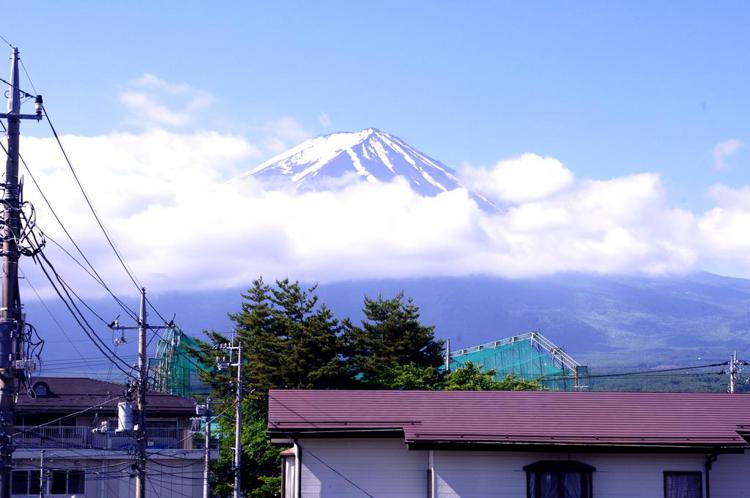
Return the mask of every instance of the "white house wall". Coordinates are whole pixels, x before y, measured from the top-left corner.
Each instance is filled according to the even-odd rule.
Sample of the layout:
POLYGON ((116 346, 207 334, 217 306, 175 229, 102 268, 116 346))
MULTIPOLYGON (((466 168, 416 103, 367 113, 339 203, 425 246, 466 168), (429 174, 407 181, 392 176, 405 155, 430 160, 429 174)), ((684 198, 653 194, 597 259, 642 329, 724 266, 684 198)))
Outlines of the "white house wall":
POLYGON ((343 497, 349 498, 367 495, 345 479, 354 483, 371 495, 380 498, 421 498, 426 496, 427 484, 428 453, 419 451, 408 451, 402 440, 394 439, 305 439, 299 447, 301 458, 301 498, 316 497, 334 498, 343 497), (335 469, 340 475, 330 468, 335 469))
MULTIPOLYGON (((572 459, 594 466, 593 489, 595 498, 663 498, 663 472, 668 471, 704 471, 705 456, 701 455, 649 454, 577 454, 512 452, 434 451, 433 458, 435 487, 431 498, 518 498, 526 496, 526 476, 523 466, 541 460, 572 459)), ((301 441, 301 498, 326 498, 367 496, 357 487, 378 498, 401 498, 428 497, 428 483, 427 472, 430 464, 429 451, 409 451, 401 439, 306 439, 301 441)), ((731 474, 739 472, 739 468, 750 469, 750 460, 744 455, 734 461, 724 454, 715 465, 712 474, 712 498, 724 498, 746 496, 745 490, 750 489, 750 472, 744 470, 742 487, 731 488, 720 482, 734 479, 731 474)))
POLYGON ((468 497, 517 498, 526 496, 526 474, 522 467, 540 460, 575 460, 596 467, 592 476, 593 497, 598 498, 664 498, 663 471, 703 471, 704 458, 700 455, 579 454, 500 452, 436 451, 433 458, 436 476, 436 498, 468 497))
POLYGON ((720 455, 714 464, 710 475, 711 485, 711 498, 734 498, 750 496, 750 453, 735 455, 720 455))

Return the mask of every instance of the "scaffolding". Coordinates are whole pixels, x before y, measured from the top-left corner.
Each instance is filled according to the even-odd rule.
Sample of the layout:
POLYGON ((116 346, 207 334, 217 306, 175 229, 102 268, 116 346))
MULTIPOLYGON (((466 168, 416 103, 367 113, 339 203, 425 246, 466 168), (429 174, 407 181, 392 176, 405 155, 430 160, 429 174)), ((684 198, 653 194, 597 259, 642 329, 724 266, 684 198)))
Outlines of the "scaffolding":
POLYGON ((198 370, 208 371, 207 366, 201 363, 191 352, 200 349, 199 343, 176 327, 167 330, 157 343, 156 357, 152 361, 152 369, 155 378, 157 390, 180 396, 189 397, 195 394, 208 393, 208 386, 199 379, 198 370))
POLYGON ((453 369, 470 362, 478 366, 484 371, 494 370, 496 379, 501 380, 510 374, 526 380, 541 380, 545 388, 560 391, 581 390, 585 387, 581 382, 587 374, 587 368, 576 361, 569 355, 537 331, 527 333, 447 353, 450 359, 449 368, 453 369))

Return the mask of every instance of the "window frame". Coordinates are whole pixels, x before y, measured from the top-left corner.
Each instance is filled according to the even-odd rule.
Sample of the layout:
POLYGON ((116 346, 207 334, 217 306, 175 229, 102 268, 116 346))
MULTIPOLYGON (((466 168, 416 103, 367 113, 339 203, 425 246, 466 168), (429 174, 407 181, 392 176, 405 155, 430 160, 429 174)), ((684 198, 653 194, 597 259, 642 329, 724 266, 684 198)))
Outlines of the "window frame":
POLYGON ((526 494, 527 498, 537 498, 531 495, 531 482, 533 474, 544 473, 557 474, 574 473, 581 474, 585 488, 585 494, 584 498, 593 498, 593 484, 592 473, 596 471, 595 467, 577 461, 569 460, 543 460, 524 466, 523 469, 526 473, 526 494))
POLYGON ((11 495, 39 495, 40 475, 40 471, 33 469, 19 469, 11 471, 11 495), (22 473, 25 474, 26 488, 26 492, 20 493, 15 492, 13 488, 15 484, 15 477, 22 473))
POLYGON ((663 494, 664 498, 668 497, 667 496, 667 478, 670 476, 697 476, 699 484, 699 498, 703 498, 704 494, 704 480, 702 471, 663 471, 663 494))
MULTIPOLYGON (((46 482, 47 489, 45 491, 51 496, 63 496, 75 494, 81 494, 85 495, 86 481, 86 474, 85 469, 78 469, 75 468, 71 469, 52 469, 46 482), (55 481, 55 473, 64 474, 64 484, 65 492, 53 492, 52 488, 55 481), (80 477, 79 483, 82 487, 78 490, 71 490, 71 481, 70 477, 71 473, 77 473, 80 477)), ((62 478, 58 478, 58 482, 63 482, 62 478)))

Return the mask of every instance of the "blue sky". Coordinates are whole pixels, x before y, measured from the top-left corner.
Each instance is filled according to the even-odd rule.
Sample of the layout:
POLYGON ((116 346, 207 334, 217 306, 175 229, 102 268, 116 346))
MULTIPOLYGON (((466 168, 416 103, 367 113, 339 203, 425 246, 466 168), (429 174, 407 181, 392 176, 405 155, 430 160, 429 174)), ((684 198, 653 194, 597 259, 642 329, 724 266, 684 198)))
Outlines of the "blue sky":
MULTIPOLYGON (((370 277, 484 274, 519 277, 568 272, 672 274, 700 270, 750 277, 750 52, 746 30, 750 22, 750 6, 740 2, 496 2, 441 1, 115 2, 29 2, 4 5, 6 24, 0 33, 17 46, 96 203, 132 263, 156 291, 182 288, 198 281, 213 289, 244 284, 259 275, 323 281, 370 277), (457 170, 467 186, 508 208, 501 213, 483 213, 461 192, 423 199, 402 185, 351 186, 332 198, 271 192, 256 184, 226 183, 229 179, 310 136, 371 127, 384 129, 457 170), (221 270, 196 267, 194 234, 198 221, 219 241, 221 270), (195 192, 208 188, 214 210, 195 211, 195 192)), ((88 248, 107 266, 112 259, 73 200, 76 194, 46 126, 25 121, 22 148, 88 248)), ((42 209, 39 223, 49 224, 42 209)))
POLYGON ((314 133, 377 127, 391 132, 450 165, 491 163, 526 151, 559 158, 580 177, 604 178, 641 171, 660 172, 674 205, 700 210, 710 205, 704 191, 713 182, 736 186, 749 183, 748 154, 741 147, 720 172, 713 167, 713 148, 728 139, 749 140, 750 92, 748 25, 750 5, 742 2, 461 2, 455 1, 395 2, 111 2, 93 7, 90 2, 24 2, 5 5, 5 17, 18 19, 15 28, 6 22, 2 34, 19 46, 36 83, 61 126, 69 133, 93 134, 127 128, 117 96, 128 80, 148 72, 168 81, 185 83, 216 96, 212 114, 196 126, 246 133, 278 116, 291 116, 314 133), (327 129, 317 119, 324 111, 332 120, 327 129))

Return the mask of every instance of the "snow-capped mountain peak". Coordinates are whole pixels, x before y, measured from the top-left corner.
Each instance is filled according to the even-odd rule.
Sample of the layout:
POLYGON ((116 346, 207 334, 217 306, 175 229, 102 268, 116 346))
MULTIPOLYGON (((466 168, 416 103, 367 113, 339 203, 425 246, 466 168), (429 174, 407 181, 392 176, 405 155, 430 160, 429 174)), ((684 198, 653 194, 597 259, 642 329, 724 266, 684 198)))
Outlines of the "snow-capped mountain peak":
POLYGON ((310 139, 264 162, 244 175, 275 181, 281 178, 290 180, 298 190, 316 190, 330 186, 333 181, 348 176, 370 182, 382 181, 387 182, 398 176, 405 178, 413 189, 420 194, 431 196, 460 187, 460 183, 449 167, 410 146, 397 137, 374 128, 369 128, 361 131, 337 133, 310 139))

